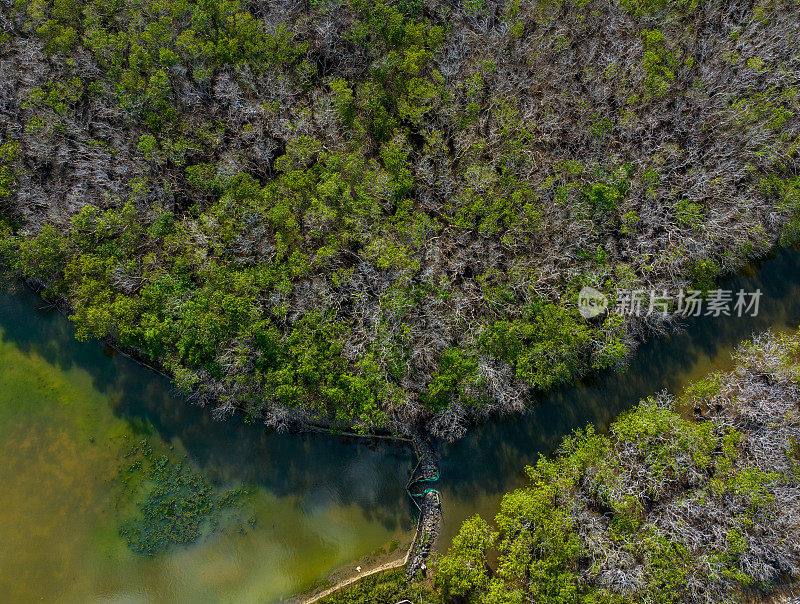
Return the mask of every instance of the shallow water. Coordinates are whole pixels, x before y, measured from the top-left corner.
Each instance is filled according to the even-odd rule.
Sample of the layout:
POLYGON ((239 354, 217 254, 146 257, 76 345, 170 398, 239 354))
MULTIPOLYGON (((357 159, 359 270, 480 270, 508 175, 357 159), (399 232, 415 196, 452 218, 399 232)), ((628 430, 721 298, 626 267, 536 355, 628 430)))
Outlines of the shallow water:
POLYGON ((71 325, 56 312, 39 310, 43 302, 32 294, 0 295, 0 544, 0 598, 4 601, 167 601, 176 602, 222 601, 237 602, 272 601, 312 587, 341 565, 352 565, 375 551, 400 546, 410 539, 413 523, 404 487, 413 459, 409 448, 311 435, 269 435, 258 425, 246 425, 238 418, 216 423, 207 412, 173 396, 165 379, 123 357, 104 354, 101 344, 74 342, 71 325), (193 467, 221 489, 250 485, 251 494, 244 503, 255 525, 222 527, 189 546, 176 546, 151 558, 131 552, 118 530, 125 514, 118 507, 120 474, 131 446, 145 438, 160 452, 177 461, 187 454, 193 467))
MULTIPOLYGON (((374 552, 399 547, 410 539, 413 526, 412 506, 403 489, 414 462, 410 448, 394 443, 369 442, 318 435, 277 435, 235 418, 216 423, 207 413, 172 395, 165 379, 120 356, 105 354, 100 343, 75 343, 70 323, 31 294, 0 295, 0 543, 0 594, 10 601, 216 601, 239 602, 272 601, 309 588, 329 577, 334 568, 347 572, 374 552), (186 455, 194 468, 221 489, 252 484, 246 510, 255 520, 254 527, 226 526, 189 546, 178 546, 151 558, 132 553, 118 533, 122 515, 115 493, 126 450, 143 438, 176 461, 186 455)), ((489 518, 496 512, 501 494, 522 484, 524 466, 551 451, 565 434, 590 422, 601 427, 641 398, 663 389, 674 391, 708 371, 730 367, 732 347, 757 330, 794 327, 800 322, 800 250, 784 250, 759 266, 722 284, 727 289, 763 290, 759 317, 705 317, 690 321, 686 331, 648 342, 637 350, 625 373, 607 372, 539 398, 527 415, 483 423, 458 443, 441 447, 441 489, 445 521, 440 547, 445 547, 464 519, 477 512, 489 518)))

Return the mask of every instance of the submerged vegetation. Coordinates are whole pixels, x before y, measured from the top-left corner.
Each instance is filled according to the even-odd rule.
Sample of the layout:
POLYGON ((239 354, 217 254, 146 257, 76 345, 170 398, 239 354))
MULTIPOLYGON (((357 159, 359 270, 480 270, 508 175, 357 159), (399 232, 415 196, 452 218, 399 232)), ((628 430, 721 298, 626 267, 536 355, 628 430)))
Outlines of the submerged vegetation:
POLYGON ((177 461, 166 455, 155 454, 147 441, 142 441, 129 452, 130 463, 120 469, 119 480, 122 487, 118 505, 130 509, 127 519, 123 520, 119 532, 125 539, 130 549, 136 553, 151 556, 159 553, 174 545, 187 545, 197 542, 201 537, 224 527, 230 528, 234 522, 244 531, 244 521, 240 517, 247 492, 244 486, 221 494, 211 485, 205 476, 192 470, 186 462, 177 461))
POLYGON ((780 335, 765 333, 743 344, 737 352, 737 368, 728 374, 714 374, 688 387, 678 399, 664 394, 646 399, 612 423, 607 435, 588 428, 565 439, 555 455, 527 468, 530 485, 505 495, 493 526, 477 515, 465 522, 445 555, 436 564, 432 580, 411 585, 398 573, 366 579, 363 584, 330 596, 325 602, 397 602, 404 597, 421 602, 453 602, 493 604, 582 602, 589 603, 683 602, 708 603, 735 601, 770 592, 779 582, 800 577, 800 460, 796 454, 800 434, 800 334, 780 335))
POLYGON ((80 337, 103 337, 159 363, 202 403, 212 402, 220 415, 239 407, 277 427, 301 420, 398 431, 422 421, 433 434, 456 439, 470 414, 520 409, 526 390, 552 386, 584 370, 615 366, 656 319, 602 315, 588 322, 577 313, 576 294, 586 284, 612 294, 616 288, 656 289, 699 284, 800 233, 798 154, 800 127, 800 14, 796 0, 761 0, 747 4, 642 0, 429 0, 254 0, 35 0, 0 4, 0 265, 68 304, 80 337))

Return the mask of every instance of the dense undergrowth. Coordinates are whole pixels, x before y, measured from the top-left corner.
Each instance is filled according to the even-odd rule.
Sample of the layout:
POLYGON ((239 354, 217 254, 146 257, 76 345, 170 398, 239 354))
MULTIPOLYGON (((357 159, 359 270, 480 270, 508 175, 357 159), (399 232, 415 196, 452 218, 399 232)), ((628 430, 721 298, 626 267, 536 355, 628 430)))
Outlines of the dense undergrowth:
POLYGON ((579 372, 615 366, 654 319, 603 315, 588 322, 577 313, 576 292, 588 284, 612 294, 616 288, 664 289, 708 281, 800 231, 798 166, 800 13, 796 0, 741 2, 634 0, 430 0, 224 0, 1 0, 0 13, 0 264, 67 302, 80 337, 103 337, 159 362, 202 403, 212 400, 221 415, 239 407, 275 426, 301 419, 399 431, 417 421, 443 437, 459 437, 470 414, 520 409, 526 389, 551 387, 579 372))
POLYGON ((714 374, 688 387, 677 400, 664 394, 646 400, 614 422, 605 436, 589 428, 565 439, 555 456, 526 469, 531 484, 504 496, 493 526, 477 515, 465 522, 446 553, 435 565, 432 581, 409 583, 401 572, 372 577, 325 600, 330 603, 395 602, 408 598, 415 602, 512 603, 655 603, 749 601, 800 575, 800 379, 800 335, 774 335, 766 333, 744 344, 737 353, 738 368, 727 374, 714 374))

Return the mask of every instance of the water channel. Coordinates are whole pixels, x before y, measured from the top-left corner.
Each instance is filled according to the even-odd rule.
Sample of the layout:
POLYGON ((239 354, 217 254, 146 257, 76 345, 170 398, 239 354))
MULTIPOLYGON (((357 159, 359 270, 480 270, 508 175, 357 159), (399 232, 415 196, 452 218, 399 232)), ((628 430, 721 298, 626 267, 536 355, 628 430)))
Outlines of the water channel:
MULTIPOLYGON (((167 380, 94 342, 75 342, 70 322, 36 296, 18 288, 12 293, 0 293, 0 543, 0 592, 12 601, 182 601, 273 602, 311 588, 359 564, 366 566, 399 555, 412 536, 415 509, 403 490, 415 460, 410 447, 397 443, 310 434, 274 434, 237 417, 215 422, 208 410, 195 407, 173 393, 167 380), (144 442, 170 464, 185 464, 220 492, 245 488, 237 513, 205 526, 194 544, 172 546, 150 556, 134 552, 119 531, 138 512, 121 499, 126 473, 131 471, 131 452, 144 442)), ((787 249, 723 282, 722 288, 763 291, 758 317, 701 317, 688 321, 686 330, 649 341, 638 349, 624 372, 604 372, 536 399, 526 415, 485 421, 456 444, 440 445, 441 490, 445 522, 440 546, 445 547, 464 519, 475 513, 493 517, 501 494, 522 484, 524 466, 551 452, 565 434, 588 423, 602 427, 641 398, 663 389, 673 391, 710 371, 730 367, 733 346, 757 330, 794 328, 800 323, 800 250, 787 249)))

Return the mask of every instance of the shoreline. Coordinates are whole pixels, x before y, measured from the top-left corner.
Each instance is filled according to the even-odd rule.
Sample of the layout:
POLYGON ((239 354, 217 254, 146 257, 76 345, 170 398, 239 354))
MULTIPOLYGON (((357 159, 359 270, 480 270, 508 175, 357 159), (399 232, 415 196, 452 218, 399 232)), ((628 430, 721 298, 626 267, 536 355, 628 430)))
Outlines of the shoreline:
POLYGON ((406 492, 420 511, 413 538, 403 558, 385 562, 370 570, 361 572, 354 576, 345 577, 324 590, 291 597, 283 601, 294 604, 312 604, 373 574, 407 566, 406 576, 412 578, 422 569, 438 539, 442 523, 441 499, 438 490, 429 487, 421 493, 412 493, 411 488, 414 484, 435 482, 439 480, 438 460, 432 446, 418 433, 411 438, 418 461, 406 485, 406 492), (417 503, 418 496, 422 498, 421 503, 417 503))

